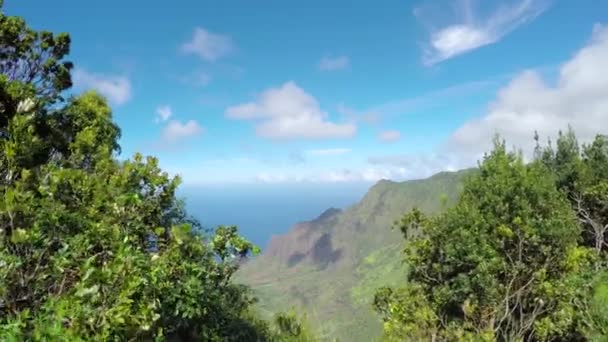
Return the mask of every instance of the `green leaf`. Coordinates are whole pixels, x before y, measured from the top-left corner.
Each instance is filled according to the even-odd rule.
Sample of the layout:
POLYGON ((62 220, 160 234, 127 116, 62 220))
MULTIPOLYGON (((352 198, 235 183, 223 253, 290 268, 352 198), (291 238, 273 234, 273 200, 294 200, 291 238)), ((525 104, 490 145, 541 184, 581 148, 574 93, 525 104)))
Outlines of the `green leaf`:
POLYGON ((28 239, 28 235, 27 231, 21 228, 20 228, 13 230, 11 237, 11 242, 15 244, 20 244, 26 242, 28 239))
POLYGON ((79 290, 76 294, 77 297, 82 297, 96 294, 99 290, 99 285, 93 285, 92 287, 86 288, 79 290))

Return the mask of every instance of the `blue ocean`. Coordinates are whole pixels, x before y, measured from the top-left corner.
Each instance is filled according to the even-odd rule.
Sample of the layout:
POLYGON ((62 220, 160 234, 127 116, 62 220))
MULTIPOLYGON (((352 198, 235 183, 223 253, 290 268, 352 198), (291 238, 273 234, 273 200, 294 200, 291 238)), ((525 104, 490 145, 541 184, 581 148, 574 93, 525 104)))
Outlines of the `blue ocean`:
POLYGON ((319 216, 322 212, 331 207, 344 209, 358 202, 370 187, 370 183, 338 184, 297 184, 288 186, 275 184, 239 185, 223 186, 183 186, 177 196, 185 198, 187 211, 202 223, 204 228, 212 228, 220 224, 238 226, 240 233, 261 248, 265 247, 271 235, 285 233, 294 223, 310 220, 319 216))

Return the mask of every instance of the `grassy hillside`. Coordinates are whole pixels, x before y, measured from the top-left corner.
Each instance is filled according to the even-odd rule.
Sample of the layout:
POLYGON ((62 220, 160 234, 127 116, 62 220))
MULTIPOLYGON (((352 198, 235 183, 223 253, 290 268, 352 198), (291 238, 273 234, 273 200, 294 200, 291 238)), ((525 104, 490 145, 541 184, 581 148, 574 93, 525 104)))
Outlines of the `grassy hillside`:
POLYGON ((370 341, 380 334, 380 323, 371 310, 370 305, 375 289, 384 285, 392 285, 406 276, 406 266, 401 261, 402 238, 400 233, 391 229, 393 222, 415 206, 430 214, 455 201, 460 191, 462 180, 472 171, 466 170, 453 173, 443 172, 427 179, 403 182, 381 181, 372 187, 360 202, 345 210, 329 209, 313 221, 298 223, 285 235, 273 237, 262 255, 244 265, 238 275, 238 280, 252 286, 260 300, 260 309, 267 314, 294 307, 306 312, 311 323, 326 337, 338 337, 344 341, 370 341))

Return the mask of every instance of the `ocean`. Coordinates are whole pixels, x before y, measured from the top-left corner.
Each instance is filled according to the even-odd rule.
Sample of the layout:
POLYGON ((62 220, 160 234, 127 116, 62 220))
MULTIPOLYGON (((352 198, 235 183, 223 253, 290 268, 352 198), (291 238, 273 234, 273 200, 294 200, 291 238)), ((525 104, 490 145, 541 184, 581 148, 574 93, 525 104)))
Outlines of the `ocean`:
POLYGON ((333 184, 292 184, 288 185, 270 184, 219 186, 183 186, 178 193, 179 197, 185 198, 186 206, 188 213, 198 219, 202 224, 204 228, 212 228, 218 225, 237 225, 241 234, 259 247, 264 248, 273 234, 280 234, 286 232, 295 223, 314 219, 330 207, 344 209, 354 204, 360 200, 372 184, 366 183, 335 183, 333 184))

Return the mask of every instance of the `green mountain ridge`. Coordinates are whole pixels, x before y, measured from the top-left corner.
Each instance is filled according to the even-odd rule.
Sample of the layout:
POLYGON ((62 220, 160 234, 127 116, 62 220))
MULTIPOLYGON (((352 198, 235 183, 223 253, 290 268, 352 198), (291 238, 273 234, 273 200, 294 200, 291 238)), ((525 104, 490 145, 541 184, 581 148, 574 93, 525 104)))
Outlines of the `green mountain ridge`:
POLYGON ((308 319, 324 338, 336 337, 344 341, 369 341, 379 336, 381 329, 380 321, 371 310, 371 303, 375 290, 380 286, 396 284, 406 276, 406 268, 401 261, 402 238, 399 232, 391 229, 393 223, 414 206, 428 213, 434 213, 456 201, 464 178, 472 173, 472 169, 455 172, 442 172, 426 179, 401 182, 382 180, 372 186, 359 202, 344 210, 330 208, 314 220, 297 223, 285 234, 273 236, 262 254, 244 265, 237 275, 237 280, 251 287, 260 300, 259 309, 267 315, 294 307, 307 314, 308 319))

